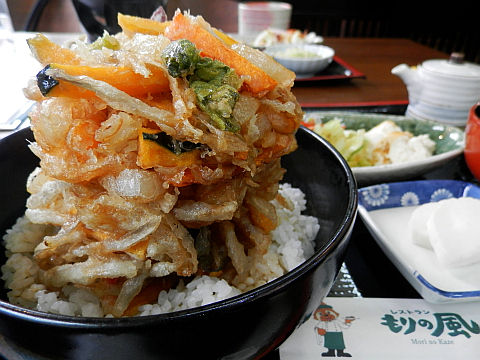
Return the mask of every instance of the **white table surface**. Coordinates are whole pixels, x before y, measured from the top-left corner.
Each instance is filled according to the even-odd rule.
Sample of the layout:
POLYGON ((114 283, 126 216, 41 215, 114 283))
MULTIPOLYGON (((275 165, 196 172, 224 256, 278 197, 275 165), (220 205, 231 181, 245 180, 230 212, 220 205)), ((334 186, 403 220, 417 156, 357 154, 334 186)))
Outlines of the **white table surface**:
MULTIPOLYGON (((14 32, 12 35, 12 40, 8 42, 2 41, 0 48, 0 104, 0 126, 25 108, 27 104, 27 100, 24 96, 23 89, 27 84, 30 78, 34 77, 42 67, 33 57, 27 44, 26 40, 36 34, 29 32, 14 32)), ((45 33, 44 35, 55 42, 61 44, 68 40, 84 36, 83 34, 61 33, 45 33)), ((12 133, 12 131, 8 131, 0 130, 0 139, 12 133)), ((24 121, 14 132, 29 125, 28 121, 24 121)))

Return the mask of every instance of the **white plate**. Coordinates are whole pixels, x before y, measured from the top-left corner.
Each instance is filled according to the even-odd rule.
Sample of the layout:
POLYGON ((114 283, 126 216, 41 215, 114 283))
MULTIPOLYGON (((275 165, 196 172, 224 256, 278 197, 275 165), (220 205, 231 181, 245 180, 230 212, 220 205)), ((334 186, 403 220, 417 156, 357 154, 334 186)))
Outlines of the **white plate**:
POLYGON ((266 47, 265 52, 273 57, 278 63, 295 72, 297 76, 307 75, 310 76, 315 73, 323 71, 332 62, 335 52, 332 48, 324 45, 308 44, 280 44, 266 47), (292 51, 297 54, 301 52, 302 54, 307 53, 315 54, 317 56, 309 57, 291 57, 288 51, 292 51))
POLYGON ((402 274, 419 293, 426 300, 433 303, 443 303, 480 300, 480 261, 476 264, 455 269, 447 269, 439 263, 433 251, 414 244, 411 240, 407 225, 411 214, 418 205, 453 197, 457 198, 466 196, 480 198, 480 188, 470 183, 452 180, 425 180, 374 185, 359 189, 359 213, 366 226, 378 244, 402 274))
POLYGON ((403 163, 361 167, 353 167, 352 170, 359 184, 361 185, 411 179, 420 176, 441 166, 447 162, 463 153, 465 136, 464 131, 456 127, 450 126, 432 121, 396 115, 392 115, 346 112, 312 111, 306 111, 307 116, 312 117, 319 121, 328 121, 336 117, 341 118, 347 129, 364 129, 368 130, 386 119, 391 120, 404 130, 409 131, 415 135, 428 134, 431 139, 437 143, 434 155, 430 158, 403 163))

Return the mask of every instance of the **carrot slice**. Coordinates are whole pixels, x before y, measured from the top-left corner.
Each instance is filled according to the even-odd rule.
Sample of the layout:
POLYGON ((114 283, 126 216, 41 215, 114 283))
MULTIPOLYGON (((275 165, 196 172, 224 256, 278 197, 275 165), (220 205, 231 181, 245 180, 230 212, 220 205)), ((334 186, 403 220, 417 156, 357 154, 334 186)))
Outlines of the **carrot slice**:
POLYGON ((199 50, 201 55, 217 60, 234 69, 238 75, 244 77, 244 84, 248 90, 255 94, 262 95, 271 90, 277 85, 276 81, 259 68, 228 47, 224 42, 208 31, 200 26, 192 23, 189 19, 179 12, 175 16, 165 30, 165 36, 172 40, 186 39, 194 43, 199 50))
POLYGON ((170 93, 164 92, 166 93, 159 94, 155 96, 152 98, 146 98, 142 99, 143 101, 144 102, 150 106, 154 107, 174 113, 175 111, 174 105, 173 105, 171 93, 170 93))
MULTIPOLYGON (((117 17, 117 21, 120 26, 124 32, 147 34, 148 35, 155 35, 164 34, 166 27, 171 23, 170 21, 160 22, 155 20, 128 15, 118 13, 117 17)), ((212 28, 215 34, 223 41, 229 46, 238 42, 234 39, 216 28, 212 28)))
POLYGON ((98 147, 99 142, 95 140, 95 132, 99 126, 96 122, 88 121, 90 122, 81 122, 76 125, 72 127, 69 133, 69 136, 74 143, 79 147, 83 149, 89 149, 98 147))
POLYGON ((27 40, 27 43, 33 55, 42 65, 46 66, 47 64, 54 63, 77 65, 80 64, 80 60, 78 56, 72 51, 70 49, 64 48, 57 44, 51 41, 45 36, 42 34, 37 34, 36 36, 27 40))
POLYGON ((161 22, 145 18, 142 18, 134 16, 126 15, 118 13, 117 20, 119 24, 123 31, 133 33, 140 33, 150 35, 156 35, 163 34, 169 22, 161 22))
MULTIPOLYGON (((122 14, 118 13, 117 19, 118 23, 124 32, 136 33, 140 33, 150 35, 155 35, 164 34, 166 27, 172 22, 168 21, 164 22, 159 22, 155 20, 122 14)), ((238 42, 234 39, 216 28, 212 28, 215 34, 223 41, 229 46, 238 42)))
POLYGON ((270 232, 277 227, 277 223, 275 222, 257 209, 255 207, 247 205, 249 209, 250 213, 250 219, 254 225, 255 225, 261 229, 266 233, 270 232))
MULTIPOLYGON (((151 94, 158 94, 169 90, 169 84, 168 79, 162 69, 152 66, 149 69, 151 73, 150 77, 146 78, 143 75, 135 73, 132 69, 125 67, 110 66, 94 67, 76 65, 58 64, 54 64, 49 65, 53 68, 61 69, 70 75, 77 76, 83 75, 98 80, 103 81, 134 97, 142 97, 151 94)), ((87 97, 90 97, 93 93, 79 88, 74 85, 68 84, 64 82, 60 82, 60 84, 56 86, 49 92, 49 96, 87 97)))
POLYGON ((216 36, 220 38, 226 45, 230 46, 234 44, 235 44, 239 43, 234 39, 223 32, 215 28, 212 28, 216 36))
POLYGON ((77 99, 84 98, 92 98, 96 96, 94 92, 72 84, 62 80, 58 80, 59 83, 50 90, 46 96, 49 97, 68 97, 77 99))
POLYGON ((288 135, 282 134, 276 134, 276 141, 274 146, 267 148, 262 149, 261 151, 255 159, 255 164, 259 165, 270 162, 274 159, 278 158, 295 150, 297 146, 295 139, 288 135))
POLYGON ((147 247, 149 243, 148 239, 141 241, 137 243, 125 250, 125 252, 126 252, 133 255, 138 259, 140 259, 145 260, 146 258, 147 247))
POLYGON ((315 123, 311 122, 300 121, 302 122, 300 124, 308 128, 309 129, 313 130, 314 126, 315 128, 315 123))

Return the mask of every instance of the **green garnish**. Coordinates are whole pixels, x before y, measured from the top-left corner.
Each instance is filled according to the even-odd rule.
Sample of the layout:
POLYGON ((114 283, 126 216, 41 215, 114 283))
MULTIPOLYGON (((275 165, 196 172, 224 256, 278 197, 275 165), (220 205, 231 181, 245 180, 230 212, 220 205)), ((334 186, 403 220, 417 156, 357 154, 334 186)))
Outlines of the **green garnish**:
POLYGON ((187 40, 178 40, 172 42, 163 50, 162 57, 166 64, 168 72, 173 77, 185 77, 194 73, 197 63, 201 58, 198 51, 193 43, 187 40))
POLYGON ((118 40, 113 36, 112 36, 105 31, 102 37, 97 38, 97 40, 91 44, 90 45, 91 48, 95 50, 100 50, 103 48, 107 48, 113 50, 119 50, 120 48, 120 44, 118 40))
POLYGON ((167 67, 169 74, 173 77, 185 77, 189 82, 189 86, 194 90, 201 110, 208 114, 213 125, 222 130, 233 132, 239 132, 240 126, 233 116, 233 109, 239 97, 238 89, 241 87, 241 81, 233 69, 218 61, 205 57, 201 57, 194 44, 187 40, 182 40, 174 41, 166 47, 162 55, 167 67))

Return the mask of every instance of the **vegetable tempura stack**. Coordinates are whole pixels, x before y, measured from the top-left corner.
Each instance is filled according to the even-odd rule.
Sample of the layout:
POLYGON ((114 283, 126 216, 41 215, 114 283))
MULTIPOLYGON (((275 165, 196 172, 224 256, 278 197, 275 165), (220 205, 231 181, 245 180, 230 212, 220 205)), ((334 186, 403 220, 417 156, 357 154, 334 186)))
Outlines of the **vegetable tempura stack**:
MULTIPOLYGON (((202 18, 177 12, 172 20, 163 23, 148 19, 118 15, 123 32, 115 35, 106 34, 92 44, 74 42, 68 47, 59 47, 40 34, 28 41, 33 54, 45 67, 26 91, 28 97, 39 103, 30 117, 36 142, 29 145, 41 161, 40 167, 31 174, 27 186, 29 193, 26 215, 30 222, 43 225, 43 235, 22 251, 33 251, 31 267, 39 267, 34 283, 25 287, 23 297, 42 289, 56 291, 68 284, 91 291, 100 298, 105 313, 119 316, 132 313, 134 307, 155 299, 160 290, 175 286, 179 279, 204 274, 222 278, 245 291, 272 279, 262 265, 271 241, 271 231, 277 227, 276 212, 270 201, 277 196, 278 185, 284 173, 279 159, 296 148, 295 133, 302 118, 301 108, 290 91, 295 75, 263 53, 237 43, 205 22, 202 18)), ((11 302, 20 294, 10 293, 11 302)))

